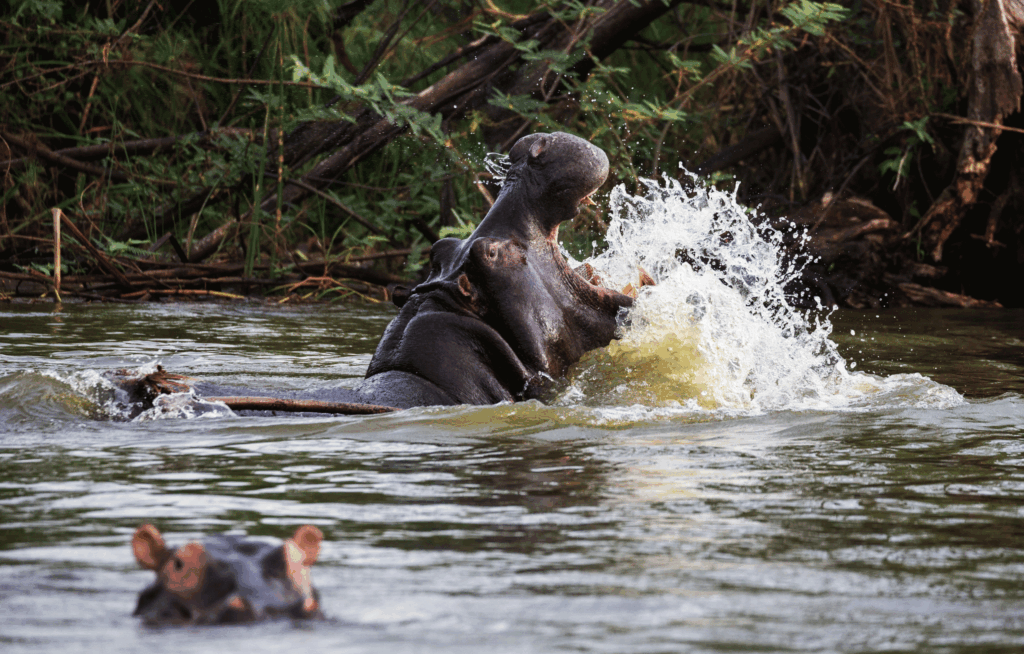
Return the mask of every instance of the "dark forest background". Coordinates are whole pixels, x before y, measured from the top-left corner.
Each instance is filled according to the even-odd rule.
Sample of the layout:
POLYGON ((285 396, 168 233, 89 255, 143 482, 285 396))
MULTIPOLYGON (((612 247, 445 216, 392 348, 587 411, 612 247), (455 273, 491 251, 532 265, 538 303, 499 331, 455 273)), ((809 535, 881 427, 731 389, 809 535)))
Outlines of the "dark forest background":
MULTIPOLYGON (((639 177, 682 176, 679 164, 713 185, 738 192, 766 228, 788 218, 807 228, 811 240, 788 255, 812 259, 804 281, 841 305, 863 308, 915 304, 1024 306, 1024 213, 1020 58, 1024 0, 863 0, 837 4, 799 0, 262 0, 6 0, 0 3, 0 191, 0 299, 52 296, 126 302, 165 298, 268 295, 283 300, 383 297, 382 287, 419 278, 431 243, 440 236, 469 234, 497 191, 486 164, 487 152, 505 152, 524 133, 563 130, 592 140, 610 155, 613 183, 636 189, 639 177)), ((569 252, 588 251, 605 227, 600 203, 562 231, 569 252)))

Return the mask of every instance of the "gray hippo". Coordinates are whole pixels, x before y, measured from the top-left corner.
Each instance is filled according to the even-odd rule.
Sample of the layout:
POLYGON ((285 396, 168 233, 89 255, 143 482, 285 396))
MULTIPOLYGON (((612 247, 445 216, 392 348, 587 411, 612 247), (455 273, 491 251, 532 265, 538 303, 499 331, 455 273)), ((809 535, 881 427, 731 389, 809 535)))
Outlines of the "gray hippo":
MULTIPOLYGON (((388 326, 369 365, 365 378, 356 389, 336 388, 307 393, 276 393, 277 399, 302 400, 312 404, 328 402, 404 408, 429 405, 484 404, 540 398, 551 381, 558 378, 587 351, 607 345, 614 336, 621 312, 633 305, 631 296, 601 286, 589 270, 575 271, 566 263, 557 242, 559 224, 576 216, 580 207, 605 181, 609 168, 606 153, 587 141, 567 133, 531 134, 520 139, 509 152, 510 167, 495 203, 472 234, 465 239, 445 238, 434 243, 430 252, 430 274, 424 282, 395 297, 401 311, 388 326)), ((253 395, 251 390, 196 383, 192 387, 201 398, 253 395)), ((183 389, 149 381, 149 393, 183 389)), ((276 408, 271 397, 262 404, 237 405, 232 408, 276 408)), ((123 385, 142 398, 136 378, 123 385)), ((174 383, 186 384, 184 378, 174 377, 174 383)))
POLYGON ((430 251, 431 271, 426 281, 411 290, 400 311, 385 332, 370 363, 363 388, 397 406, 413 404, 487 404, 537 397, 549 381, 560 376, 587 351, 607 345, 614 336, 619 311, 632 305, 632 297, 591 283, 568 266, 556 243, 559 224, 576 216, 581 203, 600 187, 609 173, 606 153, 583 139, 563 133, 529 135, 519 140, 510 151, 511 165, 496 202, 473 233, 466 239, 445 238, 435 243, 430 251))
POLYGON ((141 567, 156 571, 157 580, 140 594, 134 614, 150 624, 213 624, 245 622, 272 617, 307 618, 321 617, 318 593, 311 585, 310 567, 318 557, 323 534, 313 525, 300 526, 291 538, 276 544, 233 536, 213 536, 186 544, 173 550, 168 548, 158 530, 147 523, 137 529, 132 540, 132 549, 141 567))

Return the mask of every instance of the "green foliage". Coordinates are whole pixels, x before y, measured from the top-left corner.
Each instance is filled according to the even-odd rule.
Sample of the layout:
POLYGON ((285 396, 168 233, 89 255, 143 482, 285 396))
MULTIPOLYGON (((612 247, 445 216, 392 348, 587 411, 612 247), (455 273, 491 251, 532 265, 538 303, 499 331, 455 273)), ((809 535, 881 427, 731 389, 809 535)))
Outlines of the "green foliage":
MULTIPOLYGON (((381 73, 374 75, 371 81, 361 85, 353 85, 346 81, 337 69, 333 55, 326 57, 321 73, 317 75, 300 61, 297 56, 292 55, 293 71, 293 82, 308 81, 336 92, 341 100, 345 102, 362 104, 394 124, 407 126, 415 136, 426 135, 438 142, 444 142, 445 138, 441 131, 441 117, 423 112, 401 102, 416 95, 401 87, 392 83, 381 73)), ((346 114, 338 113, 334 117, 354 122, 354 118, 346 114)))
MULTIPOLYGON (((59 205, 93 225, 111 256, 146 257, 137 227, 151 240, 173 231, 181 243, 194 242, 222 224, 243 219, 240 237, 225 244, 223 254, 246 262, 246 274, 256 273, 258 263, 281 264, 293 256, 339 258, 410 247, 411 257, 391 263, 393 273, 411 275, 423 265, 429 243, 414 223, 419 218, 441 236, 467 236, 487 208, 476 184, 487 176, 483 154, 512 135, 541 130, 567 130, 589 139, 609 152, 614 180, 631 184, 684 163, 691 168, 762 125, 789 121, 780 79, 800 67, 795 91, 868 79, 873 93, 886 87, 875 70, 846 74, 861 61, 884 57, 868 10, 809 0, 775 3, 680 3, 626 45, 599 61, 590 61, 591 35, 579 28, 570 47, 557 47, 515 26, 518 19, 544 11, 572 28, 606 11, 582 0, 509 0, 475 3, 441 0, 435 5, 379 0, 348 22, 334 24, 343 0, 220 0, 215 3, 156 3, 127 0, 88 11, 72 0, 12 0, 0 21, 8 36, 0 48, 0 122, 9 133, 35 139, 52 149, 121 143, 173 135, 193 135, 156 153, 110 156, 88 163, 126 174, 127 183, 34 162, 12 169, 1 189, 7 214, 0 224, 0 250, 12 246, 27 257, 43 258, 49 208, 59 205), (320 196, 261 212, 260 202, 310 170, 319 160, 279 160, 278 138, 314 121, 354 125, 369 113, 405 130, 385 148, 365 155, 320 196), (517 56, 485 88, 487 105, 448 120, 415 109, 409 100, 466 60, 457 60, 407 84, 403 82, 467 45, 488 37, 511 44, 517 56), (166 207, 192 198, 202 188, 217 190, 199 210, 170 224, 157 223, 166 207), (545 81, 541 90, 512 91, 503 80, 528 73, 545 81), (439 197, 442 182, 452 187, 454 224, 442 224, 439 197), (192 20, 196 11, 214 11, 217 21, 192 20), (150 12, 140 29, 126 34, 148 7, 150 12), (829 42, 828 57, 807 44, 829 42), (320 251, 296 245, 313 237, 320 251)), ((877 170, 905 180, 908 162, 934 139, 925 119, 904 122, 906 117, 951 110, 958 98, 955 80, 906 74, 917 86, 901 95, 888 128, 864 130, 896 136, 877 170)), ((826 181, 816 177, 821 166, 784 151, 768 166, 752 161, 747 170, 760 170, 754 190, 792 197, 826 181)), ((603 221, 593 215, 563 232, 582 248, 599 240, 603 221)), ((938 12, 930 5, 917 14, 945 29, 958 12, 938 12)), ((825 105, 816 98, 792 109, 810 122, 825 105)), ((745 177, 732 170, 717 172, 711 180, 731 187, 745 177)))
POLYGON ((470 218, 461 216, 459 211, 452 211, 457 222, 457 226, 446 226, 441 228, 439 235, 442 238, 450 237, 463 238, 468 237, 475 229, 477 223, 470 218))
POLYGON ((895 180, 893 184, 893 190, 898 186, 906 170, 912 162, 916 152, 921 145, 926 144, 934 148, 936 140, 926 131, 926 125, 929 117, 925 116, 916 121, 906 121, 899 127, 899 131, 908 132, 903 145, 886 148, 884 152, 888 158, 879 163, 879 172, 885 175, 891 173, 895 175, 895 180))
POLYGON ((829 24, 843 20, 850 14, 848 10, 837 4, 826 2, 816 2, 812 0, 798 0, 787 5, 780 7, 779 12, 791 22, 794 28, 815 36, 820 36, 824 35, 829 24))
POLYGON ((55 21, 63 12, 63 3, 59 0, 11 0, 11 11, 10 20, 16 24, 25 24, 33 19, 38 20, 55 21))

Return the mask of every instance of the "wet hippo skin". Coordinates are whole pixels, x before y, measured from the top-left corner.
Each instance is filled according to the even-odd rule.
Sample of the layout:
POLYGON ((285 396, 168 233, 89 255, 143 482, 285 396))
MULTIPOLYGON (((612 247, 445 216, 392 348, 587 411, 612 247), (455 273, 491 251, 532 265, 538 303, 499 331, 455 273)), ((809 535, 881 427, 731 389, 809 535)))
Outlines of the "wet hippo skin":
POLYGON ((409 384, 407 379, 383 376, 397 370, 423 380, 431 391, 437 390, 435 404, 484 404, 538 397, 548 380, 559 377, 588 350, 607 345, 614 335, 619 310, 631 306, 631 297, 590 283, 569 268, 557 245, 558 225, 578 214, 579 204, 603 183, 609 171, 606 153, 581 138, 562 133, 529 135, 519 140, 510 152, 511 166, 496 202, 474 232, 465 239, 440 239, 431 249, 431 272, 426 281, 411 290, 399 314, 388 327, 366 372, 375 392, 409 384))
POLYGON ((170 550, 157 529, 149 524, 137 528, 132 540, 132 548, 139 565, 156 572, 157 581, 140 593, 135 615, 152 624, 212 624, 245 622, 273 617, 308 618, 321 617, 318 594, 311 584, 310 567, 318 557, 323 534, 311 524, 299 527, 291 538, 277 544, 254 540, 239 536, 211 536, 170 550))
MULTIPOLYGON (((474 232, 467 239, 442 238, 430 248, 430 274, 424 282, 396 296, 401 311, 387 328, 368 367, 366 377, 357 389, 337 388, 308 393, 273 393, 277 397, 345 403, 363 403, 404 408, 427 405, 486 404, 542 397, 548 382, 562 376, 586 351, 606 345, 613 339, 620 312, 632 305, 632 297, 593 283, 570 269, 557 244, 559 224, 576 216, 582 203, 603 183, 608 174, 608 158, 602 150, 578 137, 563 133, 525 135, 509 151, 510 167, 496 201, 474 232)), ((247 389, 227 388, 198 383, 193 386, 199 395, 211 397, 263 394, 247 389)))

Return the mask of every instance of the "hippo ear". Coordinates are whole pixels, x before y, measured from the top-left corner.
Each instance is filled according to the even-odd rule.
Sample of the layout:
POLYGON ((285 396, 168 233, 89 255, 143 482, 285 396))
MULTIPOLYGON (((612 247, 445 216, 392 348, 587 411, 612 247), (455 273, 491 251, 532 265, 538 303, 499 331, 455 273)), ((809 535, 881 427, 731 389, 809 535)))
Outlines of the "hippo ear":
POLYGON ((411 290, 407 285, 393 284, 389 284, 386 288, 387 292, 395 306, 401 308, 408 300, 411 294, 411 290))
POLYGON ((157 529, 152 524, 144 524, 135 531, 132 540, 132 548, 136 559, 142 568, 153 570, 158 570, 169 555, 163 538, 157 529))
POLYGON ((529 152, 531 160, 540 156, 547 148, 548 142, 546 135, 542 135, 531 144, 529 152))
POLYGON ((303 525, 298 528, 292 537, 291 541, 297 546, 303 557, 302 563, 306 566, 310 566, 315 563, 319 555, 321 543, 323 539, 323 534, 318 528, 312 525, 303 525))
POLYGON ((472 285, 468 277, 464 272, 458 277, 458 286, 460 291, 464 296, 469 297, 472 295, 472 285))

